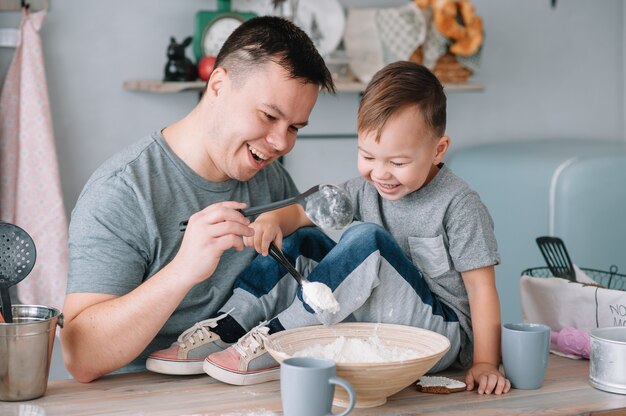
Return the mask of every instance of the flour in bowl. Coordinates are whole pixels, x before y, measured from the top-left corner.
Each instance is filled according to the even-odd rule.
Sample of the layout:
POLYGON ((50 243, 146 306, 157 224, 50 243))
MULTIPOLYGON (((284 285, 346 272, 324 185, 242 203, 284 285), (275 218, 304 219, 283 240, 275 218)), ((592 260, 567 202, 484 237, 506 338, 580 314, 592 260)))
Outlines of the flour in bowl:
POLYGON ((404 348, 389 346, 382 343, 379 337, 373 336, 365 339, 340 336, 333 342, 325 345, 315 344, 294 353, 293 356, 300 357, 312 357, 329 359, 339 363, 377 363, 402 361, 420 358, 423 356, 416 351, 404 348))
POLYGON ((304 301, 313 308, 316 313, 327 312, 335 313, 340 310, 340 306, 335 298, 331 289, 325 284, 318 282, 303 281, 302 288, 304 301))

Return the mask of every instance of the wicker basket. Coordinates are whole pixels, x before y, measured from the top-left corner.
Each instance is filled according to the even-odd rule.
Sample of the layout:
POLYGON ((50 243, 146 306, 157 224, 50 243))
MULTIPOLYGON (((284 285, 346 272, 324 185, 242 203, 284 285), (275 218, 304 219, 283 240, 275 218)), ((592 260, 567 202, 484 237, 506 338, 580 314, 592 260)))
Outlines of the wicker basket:
MULTIPOLYGON (((617 267, 612 267, 610 271, 605 271, 593 269, 585 268, 580 269, 589 277, 593 279, 599 286, 608 289, 626 291, 626 275, 617 273, 617 267)), ((535 268, 530 268, 523 271, 521 274, 533 277, 553 277, 553 276, 548 267, 539 267, 535 268)))
MULTIPOLYGON (((450 83, 454 84, 461 83, 466 83, 472 75, 472 71, 460 63, 454 54, 446 53, 438 59, 432 71, 442 83, 450 83)), ((423 55, 422 48, 418 47, 410 58, 411 61, 422 64, 423 60, 423 55)))

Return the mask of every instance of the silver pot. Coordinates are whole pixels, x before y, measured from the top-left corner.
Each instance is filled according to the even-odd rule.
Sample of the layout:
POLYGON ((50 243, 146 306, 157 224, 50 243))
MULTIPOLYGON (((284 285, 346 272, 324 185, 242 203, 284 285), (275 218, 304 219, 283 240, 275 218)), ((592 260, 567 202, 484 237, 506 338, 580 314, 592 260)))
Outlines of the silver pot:
POLYGON ((607 327, 590 330, 590 373, 589 377, 591 385, 598 389, 614 393, 626 394, 626 327, 607 327))
POLYGON ((0 323, 0 401, 18 401, 35 399, 45 394, 47 385, 50 363, 55 337, 56 325, 63 326, 63 315, 55 308, 37 305, 12 305, 13 323, 0 323))

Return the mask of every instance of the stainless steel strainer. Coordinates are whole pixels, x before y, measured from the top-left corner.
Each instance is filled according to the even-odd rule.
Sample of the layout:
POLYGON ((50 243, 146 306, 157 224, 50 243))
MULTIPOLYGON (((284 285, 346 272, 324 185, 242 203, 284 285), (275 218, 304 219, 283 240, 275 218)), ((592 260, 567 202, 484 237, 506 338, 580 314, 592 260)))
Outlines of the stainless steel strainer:
POLYGON ((0 221, 0 295, 2 303, 2 313, 6 322, 13 323, 12 311, 9 288, 23 280, 31 271, 35 263, 36 257, 36 249, 33 241, 29 234, 21 228, 19 226, 0 221))

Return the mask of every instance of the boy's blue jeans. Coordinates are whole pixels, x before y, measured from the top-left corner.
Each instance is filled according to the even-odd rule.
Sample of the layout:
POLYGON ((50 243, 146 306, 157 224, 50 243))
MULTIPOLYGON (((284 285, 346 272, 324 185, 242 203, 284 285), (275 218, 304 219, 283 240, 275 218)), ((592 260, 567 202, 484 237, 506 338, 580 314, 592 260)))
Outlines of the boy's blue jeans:
POLYGON ((435 372, 446 368, 453 363, 460 349, 460 326, 456 315, 453 310, 433 296, 422 274, 406 256, 392 236, 383 227, 373 224, 365 223, 349 227, 337 244, 318 229, 311 227, 301 228, 283 240, 283 251, 301 273, 311 281, 319 281, 330 287, 340 305, 340 311, 334 314, 328 312, 316 314, 302 299, 301 290, 293 277, 271 257, 257 256, 250 266, 239 275, 235 283, 233 295, 221 310, 226 311, 235 308, 230 315, 248 331, 262 321, 272 320, 272 327, 290 328, 321 324, 329 325, 345 321, 390 323, 414 326, 435 331, 448 337, 451 342, 451 349, 430 372, 435 372))

